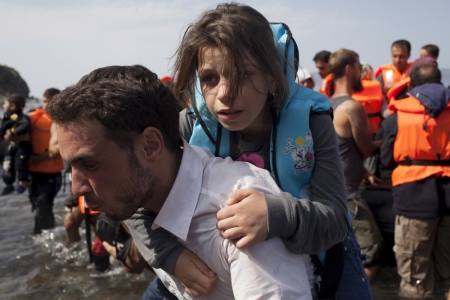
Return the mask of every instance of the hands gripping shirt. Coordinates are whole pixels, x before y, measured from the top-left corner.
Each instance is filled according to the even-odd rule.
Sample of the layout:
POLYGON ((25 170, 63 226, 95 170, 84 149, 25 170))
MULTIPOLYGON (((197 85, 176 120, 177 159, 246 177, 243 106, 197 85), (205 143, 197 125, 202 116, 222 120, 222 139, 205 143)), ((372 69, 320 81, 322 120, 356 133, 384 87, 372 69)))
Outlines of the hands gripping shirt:
MULTIPOLYGON (((154 222, 153 229, 162 227, 176 236, 180 243, 198 255, 217 274, 218 279, 211 293, 199 299, 311 299, 311 293, 307 270, 312 274, 313 268, 308 255, 293 254, 286 248, 279 238, 270 239, 240 251, 228 240, 221 238, 216 227, 216 212, 224 206, 232 190, 251 187, 264 193, 279 193, 280 191, 268 172, 246 163, 232 161, 230 158, 224 159, 213 157, 212 154, 200 148, 190 146, 185 142, 182 162, 175 183, 165 203, 154 222), (306 267, 304 261, 308 262, 306 267)), ((171 275, 160 269, 155 269, 157 274, 172 293, 180 299, 191 299, 177 280, 171 275)), ((137 242, 138 247, 146 247, 137 242)))

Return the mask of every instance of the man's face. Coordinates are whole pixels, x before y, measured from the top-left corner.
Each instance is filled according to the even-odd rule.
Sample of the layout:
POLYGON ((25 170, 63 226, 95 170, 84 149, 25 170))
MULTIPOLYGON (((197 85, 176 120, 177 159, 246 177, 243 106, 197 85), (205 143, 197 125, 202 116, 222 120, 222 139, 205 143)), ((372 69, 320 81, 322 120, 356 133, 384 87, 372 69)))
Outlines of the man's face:
POLYGON ((57 131, 60 153, 63 159, 67 161, 72 167, 72 192, 78 196, 84 196, 87 207, 104 212, 111 219, 119 221, 124 220, 132 216, 137 209, 144 206, 145 201, 151 198, 154 184, 153 176, 149 170, 142 167, 133 151, 121 148, 116 143, 105 136, 104 128, 97 120, 79 121, 63 126, 57 126, 57 131))
POLYGON ((405 71, 407 66, 410 55, 405 47, 398 47, 394 46, 391 50, 392 58, 393 65, 402 73, 405 71))
POLYGON ((432 57, 428 51, 424 49, 420 49, 420 57, 432 57))
POLYGON ((330 72, 328 63, 327 63, 323 61, 317 60, 315 63, 319 74, 321 77, 322 78, 326 77, 330 72))
POLYGON ((3 110, 6 114, 7 113, 14 110, 15 107, 13 107, 14 105, 10 103, 11 102, 5 100, 3 106, 3 110))
POLYGON ((47 97, 43 96, 42 103, 42 110, 45 111, 46 111, 46 108, 48 104, 49 99, 47 97))

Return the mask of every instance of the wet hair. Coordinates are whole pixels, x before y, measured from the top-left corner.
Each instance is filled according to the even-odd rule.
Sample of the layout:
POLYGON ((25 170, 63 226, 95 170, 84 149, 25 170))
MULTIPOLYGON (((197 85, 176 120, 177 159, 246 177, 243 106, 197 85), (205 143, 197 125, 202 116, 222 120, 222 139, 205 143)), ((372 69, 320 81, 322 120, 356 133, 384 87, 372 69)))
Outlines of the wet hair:
POLYGON ((47 100, 51 100, 53 97, 61 92, 59 89, 54 88, 50 88, 48 89, 44 92, 43 96, 47 98, 47 100))
POLYGON ((313 59, 314 62, 321 61, 327 63, 328 63, 331 55, 331 52, 324 50, 317 53, 316 54, 313 59))
POLYGON ((402 39, 393 42, 391 48, 395 48, 393 47, 399 48, 403 48, 407 49, 409 55, 411 52, 411 45, 409 41, 402 39))
POLYGON ((357 53, 351 50, 341 48, 341 49, 336 50, 335 52, 331 54, 329 62, 329 68, 335 79, 338 79, 344 76, 346 66, 348 65, 352 65, 357 61, 358 57, 359 57, 357 53))
POLYGON ((433 58, 437 59, 439 55, 439 47, 433 44, 428 44, 424 46, 420 49, 426 50, 433 58))
POLYGON ((278 55, 274 40, 273 32, 267 19, 261 14, 250 6, 234 3, 225 3, 203 13, 197 21, 189 25, 179 47, 176 52, 176 60, 174 66, 174 70, 177 75, 177 79, 174 86, 175 93, 179 99, 183 99, 183 94, 194 95, 196 73, 199 66, 201 51, 206 47, 216 47, 225 52, 229 70, 228 95, 232 102, 238 96, 244 84, 245 74, 243 61, 245 57, 251 56, 256 62, 258 68, 263 72, 272 76, 277 84, 277 90, 271 108, 280 111, 286 101, 289 92, 285 76, 278 60, 278 55))
POLYGON ((411 73, 410 76, 411 81, 410 84, 411 88, 412 88, 428 83, 441 83, 441 73, 439 69, 436 65, 432 64, 426 64, 424 65, 420 65, 414 68, 411 73))
POLYGON ((180 140, 178 121, 178 103, 169 89, 160 81, 155 73, 140 65, 132 66, 113 66, 97 69, 85 76, 76 84, 69 87, 54 97, 46 109, 56 124, 66 125, 83 120, 97 119, 104 127, 107 137, 123 148, 132 151, 135 137, 148 127, 155 127, 162 133, 166 148, 170 151, 175 151, 178 147, 180 140))
POLYGON ((17 108, 18 109, 22 110, 25 107, 26 101, 24 97, 18 94, 10 94, 6 97, 5 101, 9 102, 10 104, 14 104, 17 108))

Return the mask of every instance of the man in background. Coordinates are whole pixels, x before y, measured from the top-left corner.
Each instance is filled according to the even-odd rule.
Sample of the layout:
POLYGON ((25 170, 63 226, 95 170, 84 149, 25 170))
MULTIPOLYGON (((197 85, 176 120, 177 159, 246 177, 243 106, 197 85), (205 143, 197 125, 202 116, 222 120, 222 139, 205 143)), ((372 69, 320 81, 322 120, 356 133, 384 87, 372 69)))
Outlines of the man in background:
POLYGON ((406 73, 409 68, 411 64, 408 60, 410 56, 411 50, 411 44, 406 40, 401 39, 396 41, 392 43, 391 50, 392 64, 387 64, 379 67, 375 72, 375 76, 381 84, 384 93, 386 94, 389 89, 407 76, 406 73))
POLYGON ((435 45, 431 44, 427 44, 420 49, 420 57, 430 57, 434 59, 436 61, 439 55, 439 47, 435 45))
POLYGON ((344 173, 348 206, 354 214, 352 226, 357 240, 361 247, 361 252, 367 256, 364 265, 367 276, 372 279, 378 269, 379 254, 383 239, 372 213, 366 201, 361 197, 360 186, 363 179, 368 179, 374 186, 379 180, 363 166, 363 159, 375 155, 380 147, 381 141, 373 141, 366 112, 362 104, 354 100, 351 95, 362 90, 361 75, 361 66, 358 54, 353 51, 345 49, 339 49, 330 56, 330 69, 334 77, 336 91, 329 100, 334 111, 334 118, 333 122, 337 136, 340 157, 344 173))
POLYGON ((323 94, 329 98, 333 95, 334 91, 334 83, 333 76, 330 71, 328 63, 330 58, 331 52, 324 50, 319 52, 314 56, 313 61, 315 62, 317 70, 322 79, 323 79, 319 87, 319 92, 323 94))
POLYGON ((33 154, 30 158, 29 163, 29 168, 31 180, 29 188, 29 195, 32 206, 32 210, 35 211, 35 221, 34 234, 39 234, 45 229, 50 229, 55 227, 55 221, 53 211, 53 202, 61 186, 62 180, 61 171, 65 167, 59 154, 59 150, 55 127, 52 123, 52 119, 46 110, 48 103, 52 101, 53 97, 60 92, 58 89, 51 88, 44 91, 42 108, 29 113, 32 127, 31 141, 33 149, 33 154))
POLYGON ((401 295, 408 298, 433 298, 435 275, 443 282, 447 290, 450 291, 450 142, 450 91, 441 84, 441 73, 435 64, 418 65, 412 69, 409 96, 401 101, 393 101, 389 107, 394 112, 382 124, 384 135, 380 155, 381 164, 394 170, 392 179, 394 203, 393 210, 396 215, 395 230, 395 244, 394 248, 397 264, 397 271, 401 278, 400 289, 401 295))

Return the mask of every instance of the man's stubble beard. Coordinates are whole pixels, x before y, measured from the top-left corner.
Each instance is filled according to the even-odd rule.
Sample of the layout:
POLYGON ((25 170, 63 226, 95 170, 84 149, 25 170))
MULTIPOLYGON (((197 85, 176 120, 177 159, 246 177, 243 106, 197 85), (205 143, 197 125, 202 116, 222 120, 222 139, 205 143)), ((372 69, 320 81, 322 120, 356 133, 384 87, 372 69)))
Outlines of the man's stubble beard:
POLYGON ((155 180, 151 171, 142 167, 134 153, 129 153, 129 173, 130 175, 127 179, 127 190, 123 194, 116 197, 116 201, 125 204, 123 210, 112 215, 107 214, 108 218, 117 221, 122 221, 131 217, 139 208, 144 207, 145 203, 151 199, 154 194, 155 180))

